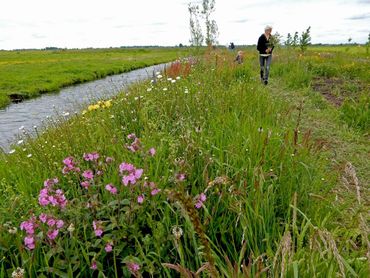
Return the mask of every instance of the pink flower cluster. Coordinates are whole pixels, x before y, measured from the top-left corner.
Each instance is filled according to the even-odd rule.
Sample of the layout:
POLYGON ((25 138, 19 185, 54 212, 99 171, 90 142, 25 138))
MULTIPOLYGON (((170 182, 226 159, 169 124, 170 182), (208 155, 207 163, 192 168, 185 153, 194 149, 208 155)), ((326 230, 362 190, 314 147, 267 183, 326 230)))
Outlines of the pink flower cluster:
POLYGON ((179 181, 184 181, 186 179, 186 175, 183 173, 180 173, 176 174, 176 180, 179 181))
POLYGON ((150 156, 154 156, 156 153, 155 147, 154 149, 153 147, 149 149, 148 153, 150 156))
POLYGON ((86 161, 97 161, 99 159, 100 155, 96 152, 91 152, 93 153, 84 153, 83 158, 86 161))
POLYGON ((139 264, 132 262, 128 262, 127 265, 128 269, 131 273, 135 275, 140 269, 140 268, 139 264))
POLYGON ((203 204, 206 200, 207 199, 206 195, 202 192, 199 196, 196 197, 196 202, 195 206, 198 210, 199 209, 203 206, 203 204))
POLYGON ((27 235, 26 236, 24 239, 24 244, 29 250, 33 250, 35 247, 35 231, 38 226, 37 220, 35 216, 32 216, 29 220, 25 221, 23 221, 20 225, 20 229, 25 231, 27 235))
POLYGON ((62 172, 64 175, 70 172, 80 172, 80 168, 76 167, 76 164, 73 157, 68 157, 63 160, 63 164, 65 165, 62 170, 62 172))
POLYGON ((157 195, 161 190, 160 188, 159 190, 154 182, 145 182, 144 185, 144 187, 149 187, 151 191, 150 195, 151 194, 153 196, 157 195))
POLYGON ((25 231, 27 235, 24 239, 24 243, 27 249, 32 250, 35 248, 36 240, 35 234, 37 229, 42 222, 48 229, 47 236, 49 240, 55 240, 59 233, 59 229, 63 228, 64 224, 64 220, 58 219, 43 213, 41 213, 37 219, 34 215, 27 221, 23 221, 20 225, 20 229, 25 231))
POLYGON ((44 182, 44 188, 40 191, 39 198, 39 204, 42 206, 46 206, 50 204, 53 206, 55 206, 59 207, 63 209, 67 204, 67 200, 62 190, 60 189, 55 190, 54 191, 53 186, 58 183, 58 178, 53 178, 55 179, 49 179, 44 182))
POLYGON ((92 170, 85 170, 82 174, 83 177, 88 180, 92 180, 94 178, 94 174, 92 170))
POLYGON ((117 188, 111 184, 107 184, 105 187, 106 190, 110 192, 110 193, 114 195, 117 194, 117 188))
POLYGON ((129 140, 133 140, 133 141, 130 145, 126 144, 127 149, 128 149, 132 152, 136 152, 141 149, 141 143, 139 139, 139 137, 138 139, 134 133, 132 133, 127 136, 127 137, 129 140))
POLYGON ((136 184, 137 180, 139 180, 141 177, 143 173, 143 169, 137 169, 131 164, 124 162, 120 164, 119 169, 120 172, 122 176, 122 183, 126 186, 130 184, 132 185, 136 184))
POLYGON ((100 221, 93 221, 93 227, 95 234, 97 237, 101 237, 103 233, 103 229, 102 222, 100 221))
POLYGON ((110 244, 112 243, 107 243, 105 247, 105 251, 108 253, 112 251, 113 249, 112 245, 110 244))

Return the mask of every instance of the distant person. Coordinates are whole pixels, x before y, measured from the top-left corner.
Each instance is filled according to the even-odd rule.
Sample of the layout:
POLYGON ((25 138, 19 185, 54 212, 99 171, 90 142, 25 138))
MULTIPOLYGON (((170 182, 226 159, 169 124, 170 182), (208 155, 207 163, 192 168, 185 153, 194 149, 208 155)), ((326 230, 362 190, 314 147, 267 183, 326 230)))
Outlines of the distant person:
POLYGON ((259 52, 260 72, 261 82, 262 82, 266 85, 268 84, 268 80, 270 67, 272 58, 272 54, 274 47, 272 40, 271 31, 272 33, 272 27, 268 25, 268 26, 265 27, 265 33, 260 36, 258 40, 257 49, 259 52))
POLYGON ((234 62, 238 62, 238 64, 242 64, 244 60, 244 55, 243 51, 239 51, 238 50, 237 55, 234 61, 234 62))
POLYGON ((233 42, 231 42, 229 46, 230 51, 231 50, 234 50, 235 48, 235 46, 233 42))

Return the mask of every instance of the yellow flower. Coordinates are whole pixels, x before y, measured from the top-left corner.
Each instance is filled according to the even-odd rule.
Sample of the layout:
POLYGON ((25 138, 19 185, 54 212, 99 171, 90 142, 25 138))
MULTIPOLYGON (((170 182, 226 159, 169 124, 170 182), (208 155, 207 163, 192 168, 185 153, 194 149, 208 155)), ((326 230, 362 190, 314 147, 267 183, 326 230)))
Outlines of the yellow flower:
POLYGON ((112 106, 111 100, 107 100, 109 101, 105 101, 104 104, 106 108, 108 108, 112 106))

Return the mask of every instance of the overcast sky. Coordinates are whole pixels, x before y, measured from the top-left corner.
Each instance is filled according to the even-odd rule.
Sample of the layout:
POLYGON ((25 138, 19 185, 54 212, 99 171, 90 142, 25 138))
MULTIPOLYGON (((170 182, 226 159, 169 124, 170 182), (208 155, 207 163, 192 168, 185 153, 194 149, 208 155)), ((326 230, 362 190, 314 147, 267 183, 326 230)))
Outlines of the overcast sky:
MULTIPOLYGON (((188 25, 189 17, 187 9, 188 0, 60 0, 56 1, 48 0, 1 0, 0 13, 0 49, 31 48, 42 48, 50 46, 74 48, 93 47, 104 47, 130 45, 176 45, 180 43, 188 44, 190 35, 188 25)), ((214 16, 218 24, 220 33, 219 40, 220 44, 227 44, 232 41, 237 44, 255 44, 266 24, 272 25, 276 31, 285 36, 288 32, 301 31, 312 25, 312 43, 345 43, 350 36, 354 42, 363 43, 367 40, 370 29, 370 0, 216 0, 216 11, 214 16)))

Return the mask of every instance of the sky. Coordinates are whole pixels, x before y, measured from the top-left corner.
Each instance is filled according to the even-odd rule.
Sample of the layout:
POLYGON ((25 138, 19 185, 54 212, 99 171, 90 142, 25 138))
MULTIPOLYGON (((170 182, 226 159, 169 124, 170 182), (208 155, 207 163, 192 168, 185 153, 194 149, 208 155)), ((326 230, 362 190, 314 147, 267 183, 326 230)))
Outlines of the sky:
MULTIPOLYGON (((1 0, 0 17, 0 49, 42 48, 47 47, 75 48, 98 47, 113 47, 139 45, 153 45, 172 46, 181 43, 187 45, 190 37, 189 28, 189 16, 187 8, 189 1, 185 0, 63 0, 56 1, 48 0, 1 0)), ((231 42, 238 44, 255 44, 265 25, 273 25, 273 33, 277 31, 285 37, 288 33, 301 32, 311 25, 312 43, 346 43, 349 37, 353 42, 362 43, 366 42, 370 31, 370 0, 216 0, 216 9, 214 16, 219 28, 219 43, 225 45, 231 42)))

